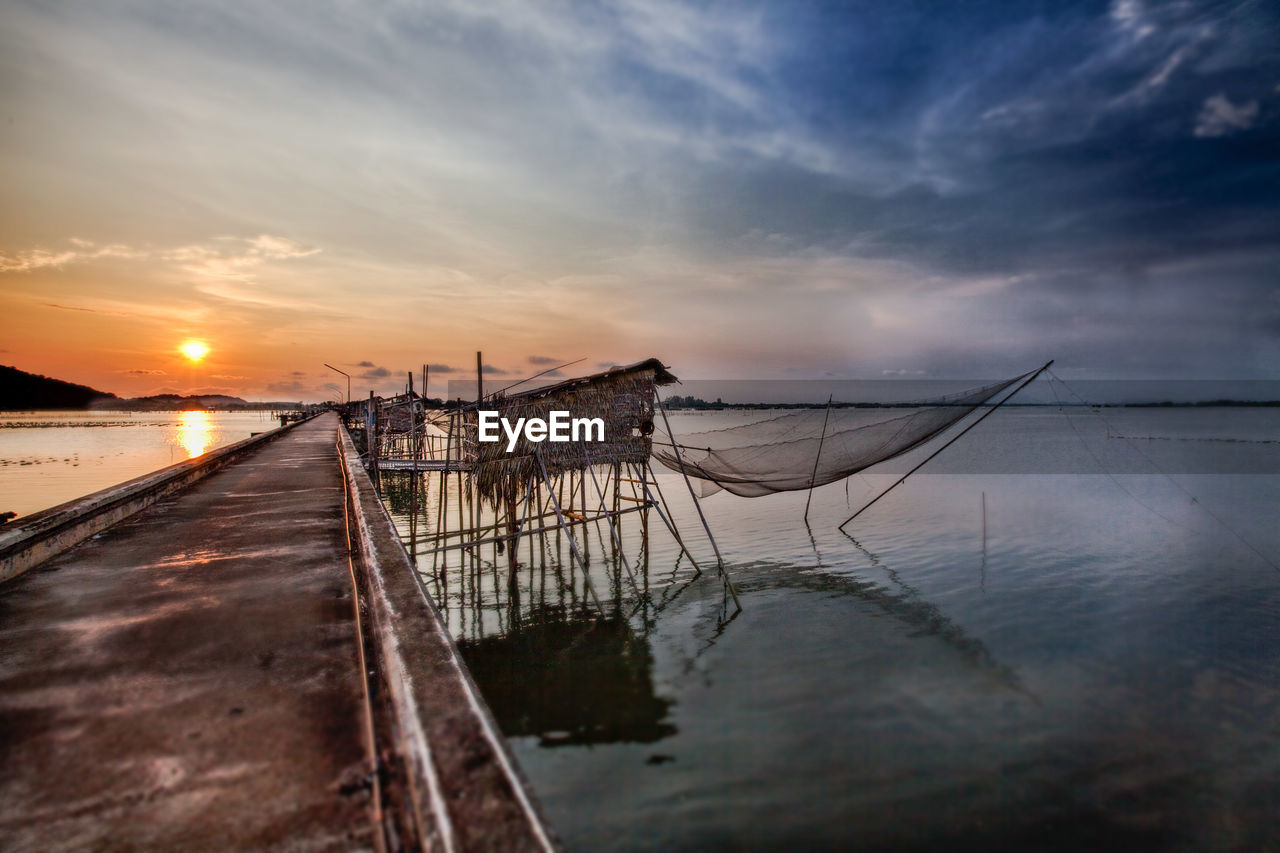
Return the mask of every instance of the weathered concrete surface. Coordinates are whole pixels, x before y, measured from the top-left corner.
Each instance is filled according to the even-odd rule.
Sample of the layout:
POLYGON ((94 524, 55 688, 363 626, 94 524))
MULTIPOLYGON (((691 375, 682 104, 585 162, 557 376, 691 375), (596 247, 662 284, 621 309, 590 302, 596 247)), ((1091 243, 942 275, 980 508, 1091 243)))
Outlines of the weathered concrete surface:
POLYGON ((367 722, 345 537, 343 480, 336 456, 337 420, 328 414, 259 449, 244 462, 228 467, 0 587, 0 850, 109 849, 362 849, 375 844, 365 738, 367 722))
POLYGON ((364 621, 370 664, 379 674, 373 686, 374 705, 389 722, 398 755, 391 789, 402 793, 398 811, 416 827, 416 834, 426 848, 449 850, 550 851, 559 845, 544 821, 432 600, 427 594, 367 476, 361 468, 352 442, 343 432, 342 445, 352 502, 353 539, 359 544, 358 569, 366 615, 364 621))

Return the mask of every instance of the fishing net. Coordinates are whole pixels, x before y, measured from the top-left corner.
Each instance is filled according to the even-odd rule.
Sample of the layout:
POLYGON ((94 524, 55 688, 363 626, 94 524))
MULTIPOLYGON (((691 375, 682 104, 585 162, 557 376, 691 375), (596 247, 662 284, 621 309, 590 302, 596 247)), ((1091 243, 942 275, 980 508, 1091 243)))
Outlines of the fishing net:
POLYGON ((831 483, 909 451, 931 440, 1001 393, 1032 374, 1028 374, 941 398, 869 408, 838 404, 822 409, 804 409, 748 424, 680 435, 674 441, 667 431, 660 429, 653 436, 652 455, 665 466, 704 481, 703 495, 723 489, 744 497, 756 497, 784 491, 802 490, 831 483))

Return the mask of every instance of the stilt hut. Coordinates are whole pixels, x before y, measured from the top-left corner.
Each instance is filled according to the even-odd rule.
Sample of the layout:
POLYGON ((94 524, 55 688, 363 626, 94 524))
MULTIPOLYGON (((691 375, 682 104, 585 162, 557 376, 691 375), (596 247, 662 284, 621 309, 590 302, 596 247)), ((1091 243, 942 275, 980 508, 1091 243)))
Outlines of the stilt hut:
POLYGON ((678 381, 657 358, 519 393, 497 393, 480 401, 476 411, 467 412, 463 446, 477 493, 497 509, 524 498, 532 482, 597 465, 646 465, 650 455, 656 405, 656 388, 678 381), (496 411, 512 425, 522 418, 550 419, 552 411, 564 411, 574 418, 600 419, 604 423, 603 440, 583 440, 530 442, 522 435, 510 452, 505 436, 498 442, 478 442, 478 410, 496 411))

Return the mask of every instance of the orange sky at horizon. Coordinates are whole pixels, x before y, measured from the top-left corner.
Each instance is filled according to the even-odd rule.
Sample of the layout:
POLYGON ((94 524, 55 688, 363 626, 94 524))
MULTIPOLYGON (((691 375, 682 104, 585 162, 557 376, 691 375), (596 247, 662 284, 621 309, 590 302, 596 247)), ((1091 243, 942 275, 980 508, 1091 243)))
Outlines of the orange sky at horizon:
POLYGON ((269 240, 260 236, 246 240, 219 240, 217 263, 192 264, 187 257, 205 254, 190 247, 169 253, 89 250, 76 257, 74 249, 57 256, 0 256, 0 281, 7 303, 0 363, 124 396, 218 393, 258 400, 321 400, 334 398, 333 384, 346 393, 346 379, 324 367, 325 361, 351 374, 352 396, 394 393, 404 386, 408 369, 419 379, 423 363, 432 365, 430 393, 445 394, 448 380, 474 378, 476 343, 483 347, 487 377, 518 379, 559 363, 587 357, 573 369, 579 374, 646 358, 658 352, 622 345, 608 324, 581 319, 571 342, 547 330, 572 327, 553 302, 541 306, 532 291, 520 296, 501 286, 437 302, 447 310, 433 310, 428 299, 387 288, 380 290, 325 286, 304 297, 308 262, 321 252, 303 249, 246 264, 226 250, 269 240), (207 343, 209 354, 194 363, 179 348, 192 338, 207 343))

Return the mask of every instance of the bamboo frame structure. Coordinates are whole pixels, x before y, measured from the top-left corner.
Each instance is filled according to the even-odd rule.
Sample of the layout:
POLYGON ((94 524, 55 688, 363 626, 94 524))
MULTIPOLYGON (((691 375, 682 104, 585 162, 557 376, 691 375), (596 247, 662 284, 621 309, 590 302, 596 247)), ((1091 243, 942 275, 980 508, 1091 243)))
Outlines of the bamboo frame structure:
MULTIPOLYGON (((500 587, 498 563, 505 557, 507 600, 518 606, 521 590, 546 579, 548 537, 554 537, 557 556, 567 544, 567 559, 551 559, 572 599, 601 608, 604 603, 592 580, 592 538, 599 542, 599 554, 613 570, 609 584, 620 589, 625 580, 636 593, 649 588, 649 513, 655 511, 696 576, 702 573, 649 466, 655 417, 662 410, 656 387, 677 381, 657 359, 512 394, 502 388, 473 402, 428 400, 424 367, 422 394, 416 393, 411 373, 403 394, 362 402, 358 419, 348 412, 349 423, 363 426, 367 464, 387 476, 387 486, 402 495, 407 479, 409 522, 405 544, 424 575, 439 585, 446 610, 451 588, 475 602, 491 568, 495 593, 500 587), (534 443, 522 436, 508 453, 507 442, 479 442, 478 411, 494 410, 507 419, 546 417, 555 410, 570 411, 574 417, 599 418, 605 425, 603 440, 534 443), (624 518, 639 516, 639 553, 632 564, 624 546, 624 518), (521 559, 520 548, 527 540, 527 553, 521 559)), ((699 506, 697 510, 726 581, 719 550, 699 506)), ((483 360, 477 353, 477 389, 482 388, 483 360)))

